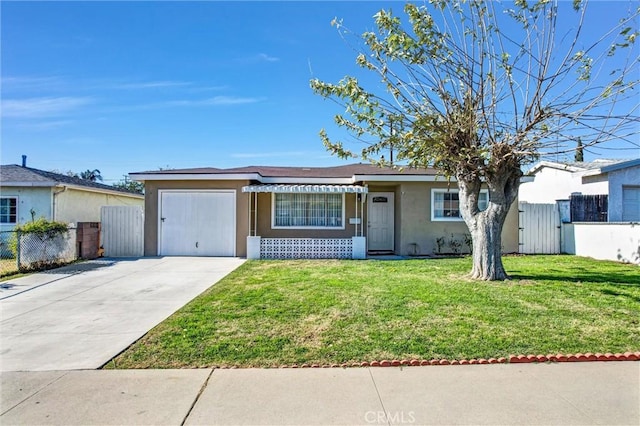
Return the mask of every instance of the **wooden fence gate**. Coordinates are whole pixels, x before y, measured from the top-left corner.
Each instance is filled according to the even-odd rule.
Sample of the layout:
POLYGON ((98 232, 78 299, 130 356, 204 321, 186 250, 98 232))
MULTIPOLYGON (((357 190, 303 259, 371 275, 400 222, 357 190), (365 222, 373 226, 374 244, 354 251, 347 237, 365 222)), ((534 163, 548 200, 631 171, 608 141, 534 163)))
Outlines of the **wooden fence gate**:
POLYGON ((570 197, 571 218, 571 222, 607 222, 608 212, 608 195, 577 195, 577 194, 570 197))
POLYGON ((104 251, 104 255, 108 257, 138 257, 144 255, 144 219, 143 208, 139 206, 103 206, 101 209, 101 220, 102 240, 104 251))
POLYGON ((561 226, 558 208, 556 204, 531 204, 522 202, 518 204, 519 210, 519 252, 526 254, 558 254, 561 252, 560 243, 561 226))

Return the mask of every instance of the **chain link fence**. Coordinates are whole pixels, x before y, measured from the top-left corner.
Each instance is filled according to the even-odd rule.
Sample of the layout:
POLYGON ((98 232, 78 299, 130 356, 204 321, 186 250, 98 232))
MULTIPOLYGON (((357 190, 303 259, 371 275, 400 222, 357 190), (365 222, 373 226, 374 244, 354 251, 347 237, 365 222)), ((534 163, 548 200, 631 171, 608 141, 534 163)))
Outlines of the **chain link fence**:
POLYGON ((32 233, 22 233, 18 231, 0 231, 0 277, 21 271, 45 269, 77 260, 76 239, 76 228, 70 228, 67 232, 55 235, 32 233))

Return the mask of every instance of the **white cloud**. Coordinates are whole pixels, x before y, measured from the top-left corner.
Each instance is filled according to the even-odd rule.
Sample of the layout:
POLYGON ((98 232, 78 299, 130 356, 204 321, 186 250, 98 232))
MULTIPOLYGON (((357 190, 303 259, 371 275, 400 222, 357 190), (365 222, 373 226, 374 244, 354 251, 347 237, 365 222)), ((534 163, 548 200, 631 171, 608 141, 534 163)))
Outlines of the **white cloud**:
POLYGON ((248 97, 222 96, 216 96, 210 98, 194 100, 177 100, 151 104, 146 106, 150 108, 169 107, 190 107, 213 106, 239 105, 256 103, 264 101, 264 98, 248 97))
POLYGON ((1 105, 1 115, 4 117, 21 118, 34 118, 55 116, 59 116, 91 103, 93 99, 80 97, 43 97, 39 98, 19 99, 12 99, 2 100, 1 105))
POLYGON ((203 92, 220 91, 229 90, 230 88, 229 86, 225 85, 220 85, 218 86, 209 86, 195 87, 189 88, 189 91, 194 93, 199 92, 203 92))
POLYGON ((189 82, 175 81, 151 81, 147 82, 139 82, 129 83, 115 84, 112 88, 119 89, 124 89, 128 90, 133 89, 153 89, 158 88, 181 87, 190 86, 193 84, 189 82))
POLYGON ((273 63, 274 62, 279 62, 280 58, 264 53, 260 53, 258 54, 240 57, 235 59, 235 62, 246 65, 267 62, 273 63))
POLYGON ((258 59, 262 61, 271 62, 276 62, 280 60, 279 58, 275 57, 269 55, 264 53, 260 53, 258 56, 258 59))
POLYGON ((53 120, 55 121, 50 121, 34 122, 30 121, 19 124, 19 128, 24 130, 31 131, 47 131, 58 128, 66 126, 75 123, 71 120, 53 120))
POLYGON ((20 90, 35 90, 39 91, 46 90, 55 90, 64 86, 64 79, 58 76, 35 77, 29 76, 23 76, 19 77, 11 76, 5 76, 1 78, 2 89, 5 93, 9 91, 20 90))
POLYGON ((215 96, 215 97, 207 99, 203 101, 203 105, 230 105, 247 104, 260 102, 264 100, 263 98, 249 97, 222 96, 215 96))

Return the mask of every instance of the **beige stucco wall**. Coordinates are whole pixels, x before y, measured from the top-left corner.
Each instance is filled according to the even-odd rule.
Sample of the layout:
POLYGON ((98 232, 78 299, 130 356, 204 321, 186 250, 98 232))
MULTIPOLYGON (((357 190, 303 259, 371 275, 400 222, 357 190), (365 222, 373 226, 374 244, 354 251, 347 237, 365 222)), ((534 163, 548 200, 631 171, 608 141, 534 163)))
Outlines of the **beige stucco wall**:
POLYGON ((144 206, 144 199, 137 197, 132 197, 124 195, 94 192, 79 190, 67 187, 62 193, 60 188, 53 188, 58 194, 54 196, 54 220, 68 223, 89 222, 100 222, 101 218, 101 206, 144 206))
MULTIPOLYGON (((349 218, 355 218, 356 194, 350 193, 344 194, 345 210, 345 229, 330 229, 326 230, 318 229, 272 229, 272 204, 273 194, 269 193, 260 193, 258 196, 258 230, 257 235, 268 238, 350 238, 356 235, 355 225, 349 225, 349 218)), ((362 204, 358 204, 358 217, 362 217, 361 208, 362 204)))
MULTIPOLYGON (((419 249, 417 254, 433 254, 436 248, 435 240, 439 237, 444 237, 449 241, 452 233, 457 240, 463 241, 463 235, 469 232, 464 222, 431 222, 431 188, 447 188, 446 182, 437 183, 407 183, 391 184, 369 183, 369 197, 372 192, 393 192, 395 196, 395 252, 402 255, 415 254, 413 244, 417 244, 419 249)), ((240 191, 249 181, 147 181, 145 185, 146 196, 145 213, 145 255, 157 255, 158 235, 158 191, 164 189, 183 190, 206 189, 235 189, 237 206, 236 252, 238 256, 246 256, 246 238, 253 227, 254 216, 249 217, 249 194, 240 191)), ((345 194, 345 229, 334 230, 288 229, 272 229, 271 223, 272 207, 272 193, 259 193, 258 198, 257 235, 266 238, 302 238, 306 237, 325 238, 349 238, 356 235, 355 225, 349 225, 349 218, 355 217, 356 194, 345 194)), ((518 252, 518 218, 517 203, 514 203, 505 223, 503 231, 503 252, 518 252)), ((367 230, 366 203, 362 204, 358 202, 358 216, 362 218, 365 237, 367 230)), ((462 252, 468 251, 463 243, 462 252)), ((251 194, 252 200, 255 194, 251 194)))
MULTIPOLYGON (((2 197, 17 197, 17 223, 21 225, 32 220, 31 209, 35 212, 35 219, 43 217, 48 220, 51 220, 51 193, 52 189, 49 187, 42 188, 34 187, 5 187, 3 186, 1 190, 2 197)), ((0 231, 7 231, 13 229, 16 224, 0 224, 0 231)))
MULTIPOLYGON (((435 253, 437 249, 436 240, 441 237, 445 238, 446 244, 443 248, 443 252, 451 250, 447 244, 452 238, 463 244, 460 248, 461 252, 468 252, 468 247, 464 243, 464 235, 468 233, 468 229, 464 221, 431 221, 431 188, 448 188, 447 182, 435 182, 433 183, 403 183, 394 187, 370 185, 369 192, 381 192, 388 191, 395 192, 395 252, 401 255, 418 254, 427 255, 435 253)), ((509 253, 518 251, 518 215, 517 202, 514 202, 505 222, 502 237, 503 252, 509 253)), ((455 183, 450 186, 456 189, 455 183)))
POLYGON ((204 189, 208 190, 225 189, 236 189, 236 255, 240 257, 246 256, 246 238, 249 232, 248 201, 248 194, 242 192, 242 187, 249 184, 249 181, 147 181, 145 184, 145 219, 144 230, 145 234, 144 249, 145 256, 155 256, 158 252, 158 215, 159 205, 158 190, 185 190, 204 189))

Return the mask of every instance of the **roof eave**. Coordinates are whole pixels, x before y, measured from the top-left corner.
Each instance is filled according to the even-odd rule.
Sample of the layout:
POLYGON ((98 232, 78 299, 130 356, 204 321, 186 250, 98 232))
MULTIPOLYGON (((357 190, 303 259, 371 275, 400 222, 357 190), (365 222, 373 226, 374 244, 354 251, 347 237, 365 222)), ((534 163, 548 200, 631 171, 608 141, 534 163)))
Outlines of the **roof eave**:
POLYGON ((563 171, 574 172, 579 172, 587 170, 581 167, 571 166, 566 164, 558 163, 547 161, 540 161, 531 168, 527 173, 527 175, 533 175, 537 173, 541 168, 547 167, 563 171))
POLYGON ((354 180, 353 177, 344 177, 340 178, 336 177, 325 177, 327 178, 319 177, 261 177, 260 182, 268 184, 353 184, 354 180))
POLYGON ((187 173, 153 173, 149 174, 141 173, 129 173, 129 176, 132 180, 141 182, 148 181, 186 180, 261 180, 262 176, 257 173, 222 174, 203 173, 199 174, 187 173))
MULTIPOLYGON (((435 175, 407 175, 397 174, 395 175, 354 175, 353 180, 356 182, 360 181, 373 182, 430 182, 441 181, 445 182, 447 179, 441 176, 435 175)), ((448 181, 456 182, 456 179, 452 177, 448 181)))
POLYGON ((107 194, 134 198, 143 199, 145 198, 143 194, 138 194, 136 193, 119 191, 115 189, 114 190, 103 188, 92 187, 72 184, 62 183, 62 182, 55 185, 61 188, 65 187, 69 189, 88 192, 94 192, 107 194))
POLYGON ((613 164, 600 168, 601 173, 607 173, 609 172, 632 167, 640 166, 640 158, 636 159, 613 164))
POLYGON ((59 183, 53 181, 39 182, 28 182, 22 181, 12 182, 2 181, 0 184, 1 187, 54 187, 59 183))

